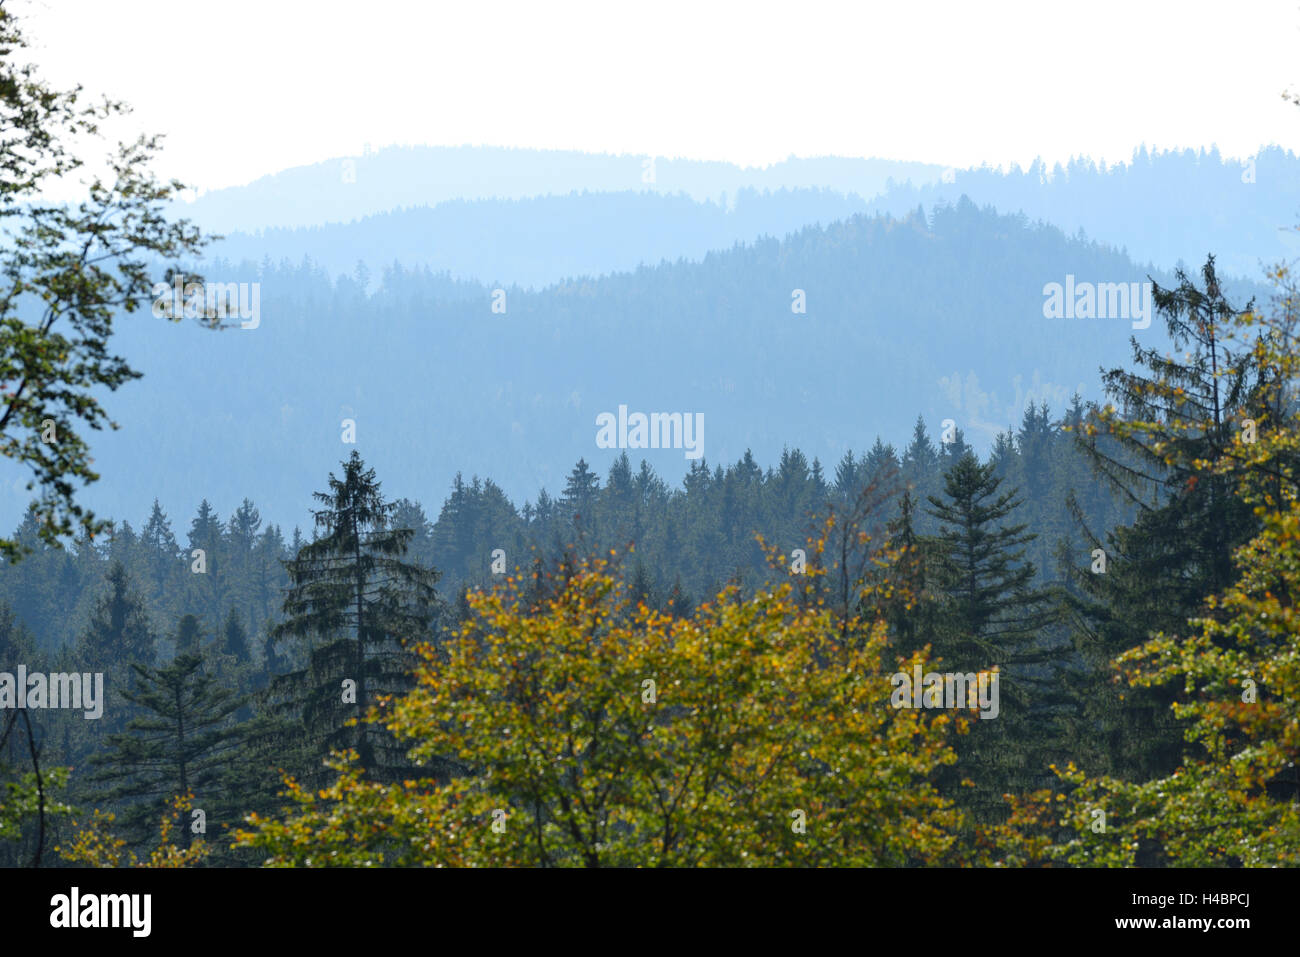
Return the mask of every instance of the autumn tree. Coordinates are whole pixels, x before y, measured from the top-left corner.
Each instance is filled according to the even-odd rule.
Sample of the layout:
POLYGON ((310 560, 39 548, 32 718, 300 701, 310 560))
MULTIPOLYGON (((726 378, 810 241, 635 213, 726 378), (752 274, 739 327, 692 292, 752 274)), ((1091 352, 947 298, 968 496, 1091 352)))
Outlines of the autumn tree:
MULTIPOLYGON (((1167 467, 1197 479, 1197 486, 1220 489, 1248 506, 1259 529, 1232 553, 1235 579, 1218 593, 1208 594, 1181 628, 1154 628, 1144 643, 1117 656, 1116 665, 1127 689, 1171 687, 1180 691, 1169 708, 1184 729, 1184 750, 1175 768, 1155 777, 1087 773, 1072 762, 1059 769, 1057 788, 1018 797, 1012 824, 1000 832, 995 859, 1011 864, 1060 862, 1099 866, 1275 866, 1294 863, 1300 855, 1300 629, 1294 611, 1300 590, 1300 424, 1294 384, 1300 380, 1300 300, 1287 270, 1273 273, 1281 291, 1276 315, 1234 314, 1224 326, 1240 341, 1252 342, 1249 359, 1257 371, 1259 420, 1221 431, 1211 456, 1203 457, 1204 421, 1193 416, 1171 422, 1131 421, 1128 426, 1140 433, 1174 435, 1151 443, 1167 467)), ((1184 547, 1195 552, 1205 543, 1190 539, 1184 547)))
POLYGON ((862 644, 843 645, 834 615, 824 607, 796 601, 789 580, 744 599, 729 591, 682 619, 642 606, 629 613, 626 587, 604 560, 581 562, 543 607, 528 611, 524 581, 469 595, 474 615, 444 647, 423 643, 417 686, 380 717, 419 762, 453 754, 469 772, 448 782, 367 782, 344 754, 335 762, 338 779, 318 795, 290 780, 291 805, 280 819, 254 815, 238 842, 276 865, 464 864, 546 866, 646 866, 885 865, 932 862, 951 854, 958 817, 927 779, 934 769, 953 758, 946 738, 964 714, 892 708, 888 673, 924 660, 891 661, 883 623, 862 644))
POLYGON ((1177 689, 1157 686, 1120 690, 1110 682, 1109 662, 1143 643, 1152 630, 1179 630, 1190 617, 1204 612, 1204 599, 1225 589, 1233 580, 1232 550, 1252 537, 1259 525, 1249 505, 1235 493, 1233 475, 1205 469, 1205 463, 1223 460, 1248 419, 1257 428, 1279 421, 1278 392, 1270 389, 1254 340, 1253 325, 1240 320, 1251 313, 1252 304, 1236 305, 1227 299, 1211 255, 1202 268, 1199 286, 1179 268, 1174 288, 1154 287, 1155 308, 1164 320, 1173 351, 1133 341, 1133 367, 1108 370, 1102 378, 1109 402, 1092 405, 1076 431, 1080 445, 1097 476, 1138 513, 1134 521, 1103 535, 1084 528, 1089 547, 1075 556, 1073 579, 1081 598, 1075 604, 1075 643, 1094 677, 1078 695, 1086 704, 1077 738, 1088 753, 1087 765, 1122 775, 1166 776, 1182 758, 1182 731, 1170 707, 1177 689))

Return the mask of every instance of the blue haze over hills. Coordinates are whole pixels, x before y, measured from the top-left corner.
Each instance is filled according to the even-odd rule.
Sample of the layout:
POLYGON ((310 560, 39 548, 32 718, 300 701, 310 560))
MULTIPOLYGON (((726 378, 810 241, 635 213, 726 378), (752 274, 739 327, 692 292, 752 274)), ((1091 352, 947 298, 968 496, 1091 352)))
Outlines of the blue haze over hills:
MULTIPOLYGON (((499 150, 386 151, 356 160, 356 183, 338 182, 339 163, 325 163, 205 196, 185 210, 210 228, 298 227, 232 234, 204 270, 209 279, 261 283, 259 327, 215 333, 138 314, 120 321, 114 347, 145 375, 104 400, 123 430, 92 436, 92 455, 105 478, 83 496, 96 510, 139 526, 156 496, 181 530, 204 496, 225 516, 248 495, 268 521, 306 526, 311 497, 352 448, 339 440, 341 419, 356 419, 358 450, 376 469, 388 496, 417 498, 434 516, 457 472, 493 478, 520 505, 544 486, 554 495, 579 457, 603 473, 618 452, 596 448, 596 415, 616 411, 704 413, 704 456, 709 466, 733 462, 749 449, 764 468, 795 445, 830 470, 845 450, 865 451, 878 434, 902 448, 919 412, 934 432, 950 417, 981 452, 1035 400, 1061 412, 1074 392, 1098 399, 1098 367, 1128 363, 1130 334, 1146 345, 1164 342, 1159 320, 1140 332, 1124 319, 1050 320, 1043 317, 1043 285, 1073 276, 1092 282, 1168 282, 1180 257, 1194 270, 1214 250, 1238 298, 1269 295, 1257 266, 1291 251, 1281 226, 1300 220, 1300 160, 1276 150, 1259 154, 1252 183, 1242 182, 1242 167, 1209 154, 1161 154, 1115 170, 943 171, 939 167, 878 161, 796 161, 765 171, 657 160, 654 188, 643 188, 641 159, 499 150), (795 288, 807 294, 807 314, 790 311, 795 288), (506 314, 490 309, 496 287, 505 289, 506 314)), ((677 485, 691 465, 681 450, 628 450, 677 485)), ((16 526, 26 499, 8 472, 0 475, 0 521, 16 526)))
POLYGON ((730 164, 656 160, 654 184, 639 181, 645 158, 518 150, 387 149, 353 161, 354 182, 344 182, 339 161, 289 170, 244 187, 210 193, 177 210, 227 237, 212 249, 213 256, 236 262, 309 258, 335 275, 353 272, 359 259, 375 277, 395 260, 478 281, 539 286, 576 276, 603 274, 685 258, 865 212, 886 212, 896 216, 969 197, 977 204, 1044 220, 1072 235, 1078 231, 1128 252, 1137 261, 1171 267, 1181 259, 1198 266, 1207 252, 1217 251, 1221 271, 1255 279, 1262 263, 1300 254, 1300 156, 1275 148, 1263 149, 1247 166, 1210 152, 1136 152, 1129 163, 1101 168, 1081 159, 1060 167, 1035 163, 1025 170, 959 170, 879 160, 793 159, 762 170, 743 170, 730 164))

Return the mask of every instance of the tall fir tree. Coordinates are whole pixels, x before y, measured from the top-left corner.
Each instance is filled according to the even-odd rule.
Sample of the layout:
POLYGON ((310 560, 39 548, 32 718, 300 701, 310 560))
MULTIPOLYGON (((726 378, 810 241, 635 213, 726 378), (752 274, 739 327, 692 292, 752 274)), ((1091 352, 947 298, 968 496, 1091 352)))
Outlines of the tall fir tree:
POLYGON ((1175 349, 1143 348, 1133 339, 1133 369, 1116 368, 1104 373, 1103 382, 1110 404, 1091 406, 1079 425, 1080 447, 1095 470, 1124 503, 1138 510, 1134 521, 1107 534, 1089 529, 1077 504, 1075 509, 1088 545, 1074 557, 1073 570, 1076 645, 1091 668, 1081 680, 1080 694, 1088 703, 1075 736, 1080 763, 1087 768, 1141 779, 1171 773, 1184 755, 1183 733, 1170 708, 1178 693, 1176 686, 1120 689, 1109 680, 1109 662, 1159 631, 1172 634, 1184 630, 1188 619, 1209 613, 1204 599, 1227 588, 1233 581, 1232 551, 1255 533, 1259 525, 1250 505, 1234 494, 1231 474, 1205 473, 1198 463, 1225 459, 1245 419, 1267 419, 1258 401, 1261 384, 1252 344, 1233 339, 1234 318, 1254 308, 1238 309, 1226 299, 1211 256, 1201 269, 1202 289, 1180 268, 1175 288, 1154 287, 1154 300, 1175 349))
MULTIPOLYGON (((123 564, 115 561, 111 563, 105 577, 106 588, 94 605, 86 628, 80 636, 77 646, 78 670, 105 672, 111 701, 120 694, 127 676, 127 663, 153 664, 156 659, 156 637, 144 602, 123 564)), ((115 723, 116 717, 105 714, 109 724, 115 723)))
POLYGON ((918 415, 914 428, 912 440, 902 455, 901 466, 904 481, 924 494, 926 490, 932 486, 938 474, 939 460, 938 452, 930 438, 922 416, 918 415))
POLYGON ((144 553, 145 568, 143 575, 146 592, 153 602, 162 603, 170 593, 181 572, 182 566, 180 549, 167 516, 155 498, 149 517, 142 530, 140 540, 144 553))
POLYGON ((195 615, 186 614, 179 620, 174 638, 175 655, 179 657, 185 655, 197 655, 201 653, 204 633, 201 623, 195 615))
POLYGON ((188 534, 189 551, 187 555, 186 594, 188 610, 195 612, 206 622, 220 622, 223 610, 228 604, 232 583, 231 570, 228 566, 226 540, 223 524, 214 509, 205 498, 201 502, 188 534))
POLYGON ((599 476, 589 468, 584 459, 580 459, 566 480, 566 485, 560 501, 566 519, 573 522, 580 530, 589 531, 593 530, 594 520, 593 509, 599 488, 599 476))
POLYGON ((232 656, 239 664, 247 664, 251 658, 248 642, 248 635, 237 609, 232 607, 229 612, 222 629, 222 651, 226 654, 232 656))
POLYGON ((1025 524, 1012 521, 1023 501, 1015 489, 1004 491, 992 464, 981 464, 970 451, 944 475, 943 495, 929 497, 929 514, 939 521, 939 533, 932 539, 934 566, 927 571, 933 591, 940 596, 932 645, 945 670, 965 674, 997 669, 999 676, 999 711, 995 719, 977 721, 970 734, 959 740, 957 772, 974 780, 974 793, 960 792, 978 822, 998 821, 1006 814, 1001 795, 1028 790, 1047 781, 1062 738, 1056 727, 1067 703, 1060 700, 1061 684, 1058 666, 1067 650, 1050 644, 1045 633, 1057 616, 1046 594, 1034 587, 1035 567, 1024 559, 1024 547, 1035 538, 1025 524))
POLYGON ((283 604, 284 620, 273 628, 275 640, 293 639, 307 645, 306 666, 273 681, 272 694, 302 725, 307 752, 299 766, 313 772, 330 749, 350 747, 358 751, 362 766, 377 776, 407 765, 403 753, 366 721, 349 728, 344 722, 365 712, 381 695, 398 693, 409 688, 413 657, 406 643, 431 639, 441 606, 435 587, 440 573, 402 560, 415 530, 391 526, 396 503, 385 502, 374 473, 355 450, 343 465, 342 477, 329 476, 329 492, 314 494, 323 507, 313 512, 318 535, 285 564, 291 583, 283 604))

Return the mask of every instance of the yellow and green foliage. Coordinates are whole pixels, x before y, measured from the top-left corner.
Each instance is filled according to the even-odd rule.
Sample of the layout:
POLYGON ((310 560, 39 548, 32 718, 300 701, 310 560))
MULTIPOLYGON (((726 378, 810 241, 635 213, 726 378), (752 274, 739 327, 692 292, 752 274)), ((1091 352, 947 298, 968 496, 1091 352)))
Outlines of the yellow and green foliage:
POLYGON ((1117 676, 1136 688, 1172 683, 1182 688, 1173 713, 1187 723, 1187 755, 1173 774, 1143 783, 1088 775, 1071 763, 1058 771, 1060 792, 1040 792, 1018 800, 1012 821, 991 836, 998 849, 991 858, 1005 864, 1052 863, 1114 867, 1150 863, 1178 866, 1274 866, 1300 862, 1300 613, 1300 508, 1295 467, 1300 458, 1300 427, 1294 391, 1300 364, 1296 338, 1297 300, 1285 270, 1277 271, 1281 308, 1269 319, 1250 312, 1232 319, 1237 339, 1252 342, 1248 357, 1262 372, 1253 405, 1255 418, 1239 423, 1214 460, 1180 461, 1177 433, 1195 434, 1197 422, 1125 423, 1123 428, 1175 435, 1158 444, 1167 464, 1190 468, 1197 477, 1228 477, 1233 492, 1254 507, 1260 530, 1235 553, 1236 582, 1221 594, 1207 597, 1207 614, 1190 621, 1187 634, 1158 634, 1116 660, 1117 676))
POLYGON ((259 849, 271 865, 665 866, 888 865, 935 862, 951 851, 957 814, 927 780, 936 767, 954 760, 947 737, 967 715, 891 708, 889 674, 925 660, 889 661, 886 629, 878 623, 856 641, 841 641, 841 622, 819 602, 801 602, 788 581, 744 599, 732 588, 684 619, 628 603, 621 582, 602 561, 591 561, 558 582, 554 596, 529 607, 521 581, 470 596, 473 615, 446 647, 421 646, 417 688, 370 718, 381 721, 423 762, 452 757, 466 772, 449 782, 409 781, 393 787, 367 781, 346 753, 336 760, 336 784, 313 795, 288 782, 293 808, 279 821, 252 815, 236 846, 259 849))

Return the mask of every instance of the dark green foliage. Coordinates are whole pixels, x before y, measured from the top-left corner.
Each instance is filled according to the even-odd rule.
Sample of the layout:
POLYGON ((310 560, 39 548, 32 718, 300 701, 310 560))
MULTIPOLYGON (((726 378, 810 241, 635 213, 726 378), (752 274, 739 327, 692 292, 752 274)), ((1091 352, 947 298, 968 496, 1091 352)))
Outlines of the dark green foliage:
MULTIPOLYGON (((535 575, 528 599, 543 602, 554 583, 539 576, 544 568, 563 576, 580 554, 616 552, 631 586, 651 607, 682 616, 731 580, 748 589, 789 568, 772 569, 754 538, 759 533, 789 561, 832 509, 847 534, 821 561, 829 572, 818 595, 847 615, 854 610, 886 616, 899 654, 929 643, 963 669, 999 664, 1005 674, 1003 715, 993 722, 977 722, 948 784, 965 806, 993 819, 1001 791, 1033 786, 1061 751, 1062 721, 1071 720, 1074 746, 1120 757, 1139 735, 1112 741, 1087 731, 1104 663, 1064 648, 1061 626, 1050 621, 1027 640, 1052 575, 1033 558, 1059 546, 1077 562, 1090 551, 1072 520, 1072 506, 1095 528, 1122 526, 1130 511, 1088 482, 1087 460, 1064 427, 1082 421, 1078 403, 1058 420, 1041 403, 1027 410, 1020 429, 1003 436, 986 466, 963 454, 947 468, 967 479, 962 496, 1002 550, 981 566, 987 583, 966 600, 952 564, 965 534, 937 467, 954 458, 960 442, 933 443, 923 422, 905 460, 880 439, 862 456, 844 453, 828 477, 799 450, 789 449, 766 470, 748 452, 728 466, 695 462, 675 489, 648 465, 619 455, 603 482, 579 462, 560 501, 544 491, 517 509, 491 480, 457 478, 434 522, 416 501, 384 502, 369 470, 350 460, 323 496, 313 541, 294 531, 295 557, 276 526, 262 527, 249 499, 224 523, 208 501, 189 524, 190 543, 206 549, 206 571, 197 574, 189 551, 177 548, 164 512, 155 507, 137 535, 123 522, 111 537, 59 552, 41 545, 23 561, 0 572, 0 597, 14 608, 9 644, 50 650, 50 667, 85 670, 95 661, 121 662, 120 649, 153 647, 153 622, 173 622, 185 648, 204 648, 205 673, 235 695, 258 694, 231 718, 245 723, 243 742, 228 762, 228 792, 241 794, 239 812, 277 808, 278 768, 293 770, 312 786, 329 746, 365 746, 378 777, 455 771, 453 766, 412 770, 390 740, 365 740, 343 723, 382 692, 402 690, 407 682, 401 637, 437 636, 467 618, 466 588, 493 586, 492 551, 505 550, 507 574, 535 575), (905 550, 890 574, 912 597, 859 608, 854 585, 873 580, 872 559, 883 545, 905 550), (457 595, 449 615, 435 615, 427 570, 435 563, 452 571, 440 584, 457 595), (1038 490, 997 519, 998 501, 1016 484, 1038 490), (358 680, 358 705, 342 704, 342 679, 358 680), (358 642, 357 569, 365 575, 358 642), (1056 677, 1063 669, 1075 684, 1062 690, 1056 677), (982 499, 976 492, 997 479, 1003 482, 982 499), (956 784, 962 777, 977 780, 975 792, 956 784)), ((101 723, 51 714, 46 735, 54 762, 73 765, 78 803, 125 810, 134 800, 101 801, 100 785, 85 779, 89 756, 103 751, 105 733, 122 733, 139 706, 120 697, 126 673, 108 680, 110 709, 101 723)))
POLYGON ((932 644, 941 671, 966 673, 1000 670, 1000 711, 995 719, 977 721, 970 734, 958 742, 959 773, 974 780, 975 790, 962 796, 979 821, 997 820, 1005 814, 1001 794, 1026 792, 1041 783, 1053 752, 1060 748, 1060 733, 1053 720, 1066 704, 1057 672, 1063 649, 1050 645, 1046 631, 1056 615, 1046 592, 1034 587, 1035 567, 1025 560, 1024 547, 1034 540, 1025 523, 1014 521, 1022 501, 1015 489, 1005 490, 992 463, 981 465, 969 451, 945 473, 943 496, 929 496, 929 513, 941 523, 926 571, 930 589, 938 596, 932 644))
MULTIPOLYGON (((230 757, 240 744, 244 731, 231 719, 241 702, 231 690, 222 686, 206 671, 202 654, 183 653, 161 668, 132 664, 137 684, 123 695, 144 713, 128 722, 124 732, 107 736, 106 749, 91 759, 97 769, 93 781, 108 786, 99 794, 107 800, 127 802, 121 819, 138 842, 144 842, 175 795, 195 794, 194 807, 203 809, 211 822, 230 812, 232 795, 223 780, 230 757)), ((183 845, 188 846, 191 835, 187 821, 180 832, 183 845)))
POLYGON ((222 633, 222 652, 235 658, 238 663, 245 664, 250 660, 250 653, 248 645, 248 637, 237 610, 232 608, 227 616, 222 633))
POLYGON ((1134 433, 1111 424, 1109 412, 1094 404, 1079 424, 1079 443, 1094 470, 1119 498, 1138 510, 1134 521, 1103 534, 1076 503, 1072 503, 1086 540, 1067 561, 1074 587, 1076 643, 1089 668, 1074 680, 1086 708, 1075 736, 1078 761, 1098 772, 1116 773, 1139 781, 1172 772, 1184 751, 1183 733, 1168 711, 1177 688, 1119 689, 1108 680, 1106 662, 1143 642, 1151 632, 1181 633, 1190 617, 1205 615, 1204 598, 1222 591, 1232 580, 1232 551, 1254 534, 1258 523, 1249 506, 1231 494, 1231 477, 1197 475, 1190 464, 1194 459, 1214 460, 1224 453, 1245 417, 1264 418, 1256 367, 1248 358, 1250 343, 1230 342, 1223 333, 1236 309, 1224 296, 1211 256, 1201 270, 1203 290, 1179 269, 1176 288, 1156 287, 1154 299, 1176 349, 1172 353, 1133 344, 1133 368, 1106 371, 1102 379, 1118 420, 1161 423, 1156 433, 1134 433), (1091 551, 1098 548, 1106 553, 1106 573, 1092 573, 1091 551), (1197 424, 1190 434, 1167 425, 1175 420, 1197 424))
POLYGON ((191 614, 187 614, 181 618, 178 624, 174 642, 176 657, 200 654, 202 641, 204 635, 197 617, 191 614))
POLYGON ((307 770, 332 748, 356 748, 363 767, 378 773, 408 764, 397 750, 371 726, 349 727, 345 723, 378 702, 378 696, 396 694, 408 688, 411 663, 406 643, 430 638, 441 607, 435 587, 439 572, 402 560, 415 530, 391 525, 397 503, 384 502, 373 470, 367 470, 356 451, 343 465, 343 478, 329 477, 330 492, 314 494, 324 507, 314 512, 318 536, 302 547, 296 557, 285 563, 291 582, 283 604, 284 619, 271 630, 274 640, 294 639, 306 658, 303 667, 273 680, 269 695, 283 713, 291 713, 300 724, 309 757, 299 763, 307 770))
POLYGON ((35 641, 7 603, 0 602, 0 667, 8 668, 20 663, 26 663, 35 659, 35 641))
POLYGON ((131 712, 127 690, 130 679, 130 667, 135 665, 150 666, 157 660, 156 637, 145 603, 121 561, 112 561, 105 576, 104 589, 90 612, 90 619, 75 648, 72 670, 104 673, 105 693, 104 716, 96 725, 94 733, 121 729, 131 712))

